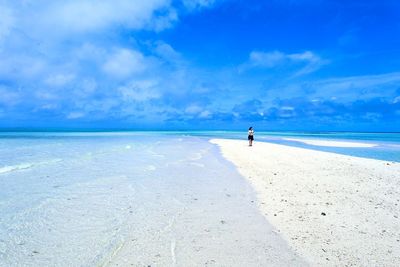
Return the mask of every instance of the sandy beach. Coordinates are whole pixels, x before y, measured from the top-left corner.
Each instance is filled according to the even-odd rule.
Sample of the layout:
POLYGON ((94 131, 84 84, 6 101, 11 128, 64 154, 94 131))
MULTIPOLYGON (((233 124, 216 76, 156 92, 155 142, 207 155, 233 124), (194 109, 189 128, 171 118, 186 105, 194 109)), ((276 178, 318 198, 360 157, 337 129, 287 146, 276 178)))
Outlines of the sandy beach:
POLYGON ((373 147, 377 146, 377 144, 369 143, 353 142, 345 141, 334 141, 306 139, 296 138, 283 138, 284 140, 300 142, 303 143, 316 146, 337 147, 344 147, 351 148, 349 147, 358 148, 366 148, 373 147))
POLYGON ((355 157, 267 143, 257 143, 252 147, 248 147, 247 141, 218 139, 214 139, 210 141, 219 146, 224 157, 236 165, 238 171, 249 180, 257 193, 259 209, 266 218, 277 230, 290 247, 312 266, 400 266, 400 163, 355 157))

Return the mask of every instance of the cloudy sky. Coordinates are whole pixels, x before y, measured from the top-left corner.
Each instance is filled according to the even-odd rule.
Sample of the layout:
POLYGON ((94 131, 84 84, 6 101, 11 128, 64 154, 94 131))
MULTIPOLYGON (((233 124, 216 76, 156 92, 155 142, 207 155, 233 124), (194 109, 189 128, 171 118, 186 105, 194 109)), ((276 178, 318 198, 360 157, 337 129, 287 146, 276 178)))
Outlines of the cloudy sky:
POLYGON ((241 129, 253 125, 256 129, 271 130, 342 130, 365 131, 400 131, 400 2, 395 0, 297 0, 72 0, 0 0, 0 127, 59 128, 199 129, 241 129))

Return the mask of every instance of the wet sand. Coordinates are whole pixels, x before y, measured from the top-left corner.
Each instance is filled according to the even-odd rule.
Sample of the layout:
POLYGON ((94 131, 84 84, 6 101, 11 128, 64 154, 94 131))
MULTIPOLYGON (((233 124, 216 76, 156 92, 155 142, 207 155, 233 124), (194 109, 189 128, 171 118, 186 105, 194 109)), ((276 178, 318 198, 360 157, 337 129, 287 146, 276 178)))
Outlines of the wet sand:
POLYGON ((103 266, 309 266, 306 262, 294 252, 280 235, 278 230, 270 224, 258 210, 255 192, 249 183, 236 171, 235 167, 221 156, 216 146, 210 144, 206 141, 197 141, 207 143, 206 149, 196 150, 195 144, 190 147, 183 147, 191 150, 193 156, 182 158, 177 158, 175 162, 171 161, 169 157, 165 157, 166 166, 152 170, 154 177, 162 177, 162 179, 143 180, 134 190, 139 193, 142 199, 136 199, 133 204, 131 218, 128 222, 129 227, 124 241, 103 260, 103 266))
POLYGON ((253 147, 248 147, 247 141, 216 139, 210 141, 218 145, 226 158, 236 165, 238 171, 249 180, 257 192, 259 209, 268 220, 295 251, 313 266, 400 266, 400 163, 361 158, 267 143, 255 143, 253 147))

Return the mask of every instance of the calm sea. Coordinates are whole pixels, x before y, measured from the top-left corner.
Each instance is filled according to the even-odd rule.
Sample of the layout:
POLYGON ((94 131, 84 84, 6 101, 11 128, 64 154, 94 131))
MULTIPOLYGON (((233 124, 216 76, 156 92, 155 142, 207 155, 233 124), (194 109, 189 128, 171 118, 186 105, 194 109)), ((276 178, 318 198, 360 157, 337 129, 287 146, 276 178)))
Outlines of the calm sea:
POLYGON ((295 257, 283 239, 272 232, 273 228, 258 211, 255 194, 252 188, 218 152, 218 148, 207 141, 209 137, 200 137, 179 133, 118 133, 1 133, 0 140, 0 266, 103 266, 115 261, 124 250, 130 257, 121 259, 125 266, 173 266, 177 263, 181 266, 203 265, 211 260, 228 266, 249 264, 253 266, 260 266, 262 262, 269 262, 286 251, 288 260, 295 257), (277 248, 271 248, 271 244, 275 244, 277 248))

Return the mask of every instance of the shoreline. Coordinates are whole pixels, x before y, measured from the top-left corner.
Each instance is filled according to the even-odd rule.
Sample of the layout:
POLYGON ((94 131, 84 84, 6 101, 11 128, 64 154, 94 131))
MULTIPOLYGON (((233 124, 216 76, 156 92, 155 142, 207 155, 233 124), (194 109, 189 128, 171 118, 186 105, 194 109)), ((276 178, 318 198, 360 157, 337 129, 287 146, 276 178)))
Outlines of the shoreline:
POLYGON ((247 141, 222 139, 211 139, 210 142, 219 146, 222 155, 236 166, 238 172, 248 180, 257 193, 259 210, 296 252, 314 266, 319 265, 331 266, 340 265, 374 265, 389 266, 400 265, 400 164, 386 161, 356 157, 264 142, 258 142, 252 147, 247 147, 247 141))

